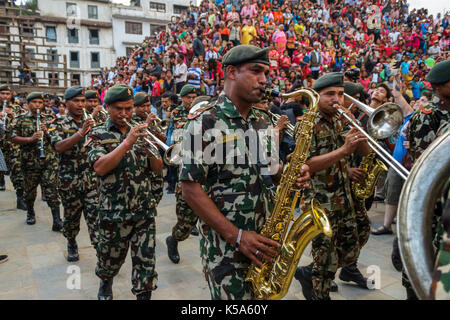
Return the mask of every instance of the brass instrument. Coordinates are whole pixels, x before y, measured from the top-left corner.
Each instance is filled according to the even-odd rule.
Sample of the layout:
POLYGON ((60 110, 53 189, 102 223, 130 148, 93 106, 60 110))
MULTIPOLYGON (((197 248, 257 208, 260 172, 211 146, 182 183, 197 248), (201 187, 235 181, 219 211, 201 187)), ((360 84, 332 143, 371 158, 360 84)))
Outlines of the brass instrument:
POLYGON ((84 120, 88 119, 88 118, 93 120, 94 121, 94 125, 95 127, 96 123, 92 116, 92 114, 88 114, 85 109, 84 107, 83 110, 83 116, 84 120))
POLYGON ((360 182, 352 181, 352 189, 355 195, 356 196, 361 199, 365 199, 369 198, 373 194, 380 174, 384 171, 388 170, 387 166, 381 161, 375 158, 376 152, 372 151, 366 156, 364 156, 360 164, 360 169, 362 169, 365 175, 364 180, 360 182))
POLYGON ((419 299, 431 299, 430 292, 434 264, 432 242, 432 221, 435 205, 443 190, 444 185, 450 177, 450 130, 432 142, 415 163, 401 191, 397 213, 398 219, 397 230, 400 252, 404 268, 413 288, 419 299))
MULTIPOLYGON (((283 171, 282 177, 274 198, 274 208, 263 227, 261 235, 276 241, 281 244, 280 254, 271 262, 265 262, 261 268, 252 263, 245 280, 251 283, 254 299, 274 300, 283 298, 287 293, 301 256, 308 243, 316 236, 321 233, 328 237, 332 236, 331 226, 325 213, 317 200, 313 199, 310 205, 312 209, 301 214, 288 231, 296 205, 302 191, 295 185, 298 175, 306 161, 311 139, 320 96, 314 90, 307 88, 298 90, 288 94, 277 94, 283 98, 287 98, 302 95, 309 99, 311 107, 305 114, 295 135, 296 144, 295 149, 290 160, 283 171)), ((266 90, 265 94, 274 94, 266 90)))
MULTIPOLYGON (((156 120, 151 121, 155 123, 151 125, 152 129, 162 132, 167 131, 170 126, 170 121, 165 119, 166 120, 163 120, 156 116, 156 120)), ((145 113, 148 118, 148 113, 145 112, 145 113)))
MULTIPOLYGON (((291 137, 294 138, 295 126, 290 123, 288 123, 286 128, 285 133, 291 137)), ((268 111, 269 115, 272 117, 274 122, 278 121, 278 120, 281 116, 282 115, 271 113, 273 112, 268 111)))
MULTIPOLYGON (((43 136, 40 140, 39 138, 39 146, 40 158, 43 159, 45 158, 43 143, 43 136)), ((36 121, 36 123, 37 131, 41 131, 40 126, 40 111, 38 108, 36 111, 37 116, 36 121)))

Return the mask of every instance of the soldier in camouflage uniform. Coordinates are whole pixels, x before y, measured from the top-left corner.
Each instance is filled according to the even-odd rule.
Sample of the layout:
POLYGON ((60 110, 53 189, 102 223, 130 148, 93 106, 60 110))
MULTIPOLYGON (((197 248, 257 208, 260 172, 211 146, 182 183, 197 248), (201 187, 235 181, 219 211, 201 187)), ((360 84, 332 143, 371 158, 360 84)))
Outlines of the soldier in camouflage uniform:
POLYGON ((76 237, 79 234, 81 214, 83 213, 87 224, 91 242, 94 247, 96 247, 97 239, 97 226, 96 207, 98 203, 96 176, 93 172, 87 158, 87 153, 85 145, 87 132, 94 126, 94 121, 90 118, 82 120, 86 101, 83 88, 79 86, 75 86, 67 89, 64 96, 68 110, 68 114, 64 117, 57 120, 54 125, 54 129, 51 134, 51 142, 55 149, 60 154, 59 161, 59 191, 64 209, 64 225, 63 233, 68 242, 67 251, 67 261, 71 262, 79 259, 76 237))
POLYGON ((140 299, 150 299, 152 290, 156 289, 157 275, 155 268, 155 222, 156 210, 154 205, 155 199, 152 193, 150 174, 152 170, 158 173, 162 171, 162 160, 154 158, 143 146, 136 142, 138 138, 147 135, 142 131, 148 126, 146 123, 130 128, 121 119, 125 119, 130 122, 133 112, 133 98, 132 89, 125 85, 115 85, 108 90, 104 100, 110 117, 103 125, 92 128, 87 145, 89 161, 98 175, 99 204, 98 213, 99 240, 97 246, 97 260, 96 275, 101 279, 98 295, 99 300, 113 299, 112 289, 113 279, 119 271, 125 260, 129 247, 131 248, 132 270, 132 292, 140 299))
MULTIPOLYGON (((238 156, 245 157, 243 164, 235 158, 227 162, 222 159, 183 159, 179 176, 182 186, 182 193, 185 200, 198 215, 201 236, 200 251, 205 277, 208 283, 212 299, 252 299, 251 285, 244 281, 249 267, 252 262, 261 267, 263 261, 271 261, 277 254, 278 243, 259 234, 264 224, 273 199, 269 196, 267 180, 263 176, 269 177, 260 163, 249 162, 251 143, 236 132, 255 132, 272 128, 270 116, 263 110, 251 106, 261 100, 261 91, 265 86, 269 66, 267 50, 248 45, 242 45, 232 49, 223 57, 223 63, 226 74, 224 92, 215 102, 198 110, 184 128, 182 147, 184 155, 199 151, 204 155, 209 147, 214 146, 216 151, 228 144, 233 145, 238 156), (215 141, 202 141, 201 150, 195 150, 195 144, 189 142, 199 136, 204 137, 204 132, 214 129, 220 134, 215 141)), ((309 176, 305 167, 304 177, 296 181, 303 183, 309 176)), ((281 169, 271 176, 280 179, 281 169)), ((282 169, 278 161, 275 166, 282 169)))
MULTIPOLYGON (((14 118, 23 113, 19 104, 10 104, 12 93, 10 88, 7 84, 0 86, 0 101, 7 100, 8 103, 5 109, 7 115, 4 115, 5 125, 5 132, 0 141, 0 146, 4 152, 5 160, 7 161, 7 165, 10 171, 10 178, 16 192, 17 201, 16 205, 17 209, 26 210, 26 206, 23 199, 23 185, 24 181, 20 161, 20 149, 18 145, 11 143, 11 126, 14 118)), ((2 184, 4 189, 4 178, 3 173, 0 172, 0 190, 2 190, 2 184)))
MULTIPOLYGON (((351 265, 356 262, 361 248, 367 242, 370 225, 367 216, 364 211, 356 210, 348 171, 351 165, 351 158, 355 153, 361 156, 367 155, 370 150, 365 137, 355 128, 346 131, 346 125, 336 111, 336 105, 342 106, 344 102, 343 73, 329 73, 316 80, 312 88, 320 94, 319 111, 315 120, 315 125, 307 162, 313 175, 311 189, 305 190, 302 201, 304 210, 314 197, 320 202, 325 210, 333 231, 333 235, 331 239, 321 235, 317 236, 312 242, 312 249, 313 263, 308 266, 298 268, 294 277, 301 282, 303 294, 307 300, 317 299, 328 300, 332 281, 338 268, 351 265)), ((347 272, 343 269, 339 278, 349 281, 362 277, 358 269, 347 272)))
MULTIPOLYGON (((172 229, 172 235, 166 238, 169 259, 174 263, 179 263, 180 258, 177 246, 179 241, 183 241, 188 238, 191 233, 194 235, 198 235, 198 231, 195 227, 199 218, 183 198, 181 191, 181 183, 178 181, 175 188, 176 206, 177 223, 172 229)), ((174 109, 172 112, 173 128, 174 126, 173 137, 174 144, 182 140, 183 132, 183 128, 188 118, 190 108, 194 99, 196 98, 197 94, 195 87, 188 84, 181 89, 180 94, 182 104, 174 109)))
POLYGON ((98 92, 94 90, 87 90, 85 94, 86 100, 86 112, 92 116, 94 120, 96 125, 105 122, 107 119, 107 114, 102 105, 101 104, 100 97, 98 96, 98 92))
POLYGON ((18 144, 20 147, 22 169, 24 177, 24 196, 27 209, 27 224, 35 224, 35 219, 34 204, 36 197, 37 185, 41 185, 42 191, 45 195, 53 217, 52 231, 61 231, 62 226, 59 207, 60 203, 57 190, 58 180, 57 174, 58 162, 58 157, 50 142, 49 128, 52 124, 52 119, 44 114, 40 115, 40 131, 36 130, 37 113, 36 109, 43 110, 43 94, 35 91, 26 96, 30 111, 15 118, 12 125, 11 138, 12 143, 18 144), (40 158, 40 138, 43 142, 44 158, 40 158))
MULTIPOLYGON (((426 149, 437 137, 438 131, 449 124, 450 118, 449 108, 450 104, 450 72, 450 60, 446 60, 435 65, 426 76, 427 81, 431 83, 436 95, 431 103, 430 101, 424 108, 417 110, 410 120, 407 137, 409 144, 409 148, 408 153, 413 164, 422 154, 426 149)), ((406 274, 403 269, 402 276, 402 284, 406 289, 408 299, 413 300, 418 299, 412 287, 406 274)), ((436 229, 439 229, 442 223, 440 215, 440 212, 435 212, 432 229, 434 234, 436 234, 436 229)), ((440 243, 441 239, 435 238, 434 243, 440 243)))

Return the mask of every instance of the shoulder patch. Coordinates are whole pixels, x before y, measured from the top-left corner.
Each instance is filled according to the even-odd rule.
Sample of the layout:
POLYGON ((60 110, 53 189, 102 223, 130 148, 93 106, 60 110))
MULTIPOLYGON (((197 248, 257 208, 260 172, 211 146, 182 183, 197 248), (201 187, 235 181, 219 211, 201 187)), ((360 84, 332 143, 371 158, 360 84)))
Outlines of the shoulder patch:
POLYGON ((421 112, 425 114, 430 114, 434 111, 433 110, 432 108, 425 108, 425 107, 421 109, 421 112))
POLYGON ((213 106, 212 104, 208 104, 200 108, 193 113, 189 113, 187 117, 188 120, 192 120, 196 118, 202 113, 207 110, 212 108, 213 106))

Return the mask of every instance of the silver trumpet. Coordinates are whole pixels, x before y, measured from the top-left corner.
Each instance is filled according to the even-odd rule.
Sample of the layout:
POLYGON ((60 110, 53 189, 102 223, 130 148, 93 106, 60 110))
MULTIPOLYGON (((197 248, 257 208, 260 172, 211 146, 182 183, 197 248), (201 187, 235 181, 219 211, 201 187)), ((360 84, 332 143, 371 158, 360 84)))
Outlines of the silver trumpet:
MULTIPOLYGON (((170 125, 170 121, 168 120, 163 120, 156 116, 156 119, 152 121, 155 123, 151 125, 156 128, 160 131, 162 132, 166 131, 169 127, 170 125)), ((149 115, 146 111, 145 113, 148 118, 148 116, 149 115)))
MULTIPOLYGON (((288 123, 286 129, 285 128, 285 133, 291 137, 294 138, 295 126, 290 123, 288 123)), ((269 115, 272 117, 274 122, 278 121, 278 120, 281 116, 282 115, 271 113, 273 112, 268 111, 269 115)))

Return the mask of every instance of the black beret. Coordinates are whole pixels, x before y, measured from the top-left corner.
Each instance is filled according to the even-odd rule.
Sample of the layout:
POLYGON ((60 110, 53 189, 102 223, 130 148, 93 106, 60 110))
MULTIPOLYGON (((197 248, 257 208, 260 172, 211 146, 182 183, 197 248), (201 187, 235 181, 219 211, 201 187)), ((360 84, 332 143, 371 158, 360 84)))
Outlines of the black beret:
POLYGON ((324 88, 329 87, 342 87, 344 86, 343 75, 341 72, 332 72, 324 75, 319 78, 313 83, 312 88, 313 90, 318 91, 319 91, 324 88))
POLYGON ((134 106, 138 106, 143 104, 147 102, 149 102, 149 95, 145 92, 139 92, 135 94, 134 99, 134 106))
POLYGON ((42 92, 31 92, 26 98, 27 102, 28 102, 34 99, 44 99, 44 96, 42 92))
POLYGON ((435 64, 426 76, 426 79, 428 82, 437 84, 444 83, 450 81, 450 60, 445 60, 435 64))
POLYGON ((132 100, 133 98, 133 91, 129 86, 122 84, 118 84, 108 89, 105 95, 104 102, 106 104, 111 104, 118 101, 125 101, 132 100))
POLYGON ((65 91, 64 95, 64 99, 67 100, 80 96, 83 96, 84 94, 84 88, 80 86, 72 86, 65 91))
POLYGON ((11 87, 7 84, 2 84, 4 85, 0 85, 0 91, 11 91, 11 87))
POLYGON ((244 63, 261 63, 269 66, 269 61, 268 54, 269 48, 261 48, 251 45, 239 45, 234 47, 229 51, 225 54, 222 60, 222 63, 224 67, 228 65, 238 65, 244 63))
POLYGON ((187 84, 183 86, 180 92, 180 96, 182 97, 187 95, 191 93, 197 93, 196 89, 193 85, 187 84))
POLYGON ((345 82, 344 83, 344 93, 349 94, 347 95, 353 96, 359 93, 361 95, 364 88, 362 84, 348 81, 345 82))
POLYGON ((84 95, 86 99, 99 99, 98 92, 94 90, 87 90, 84 95))

